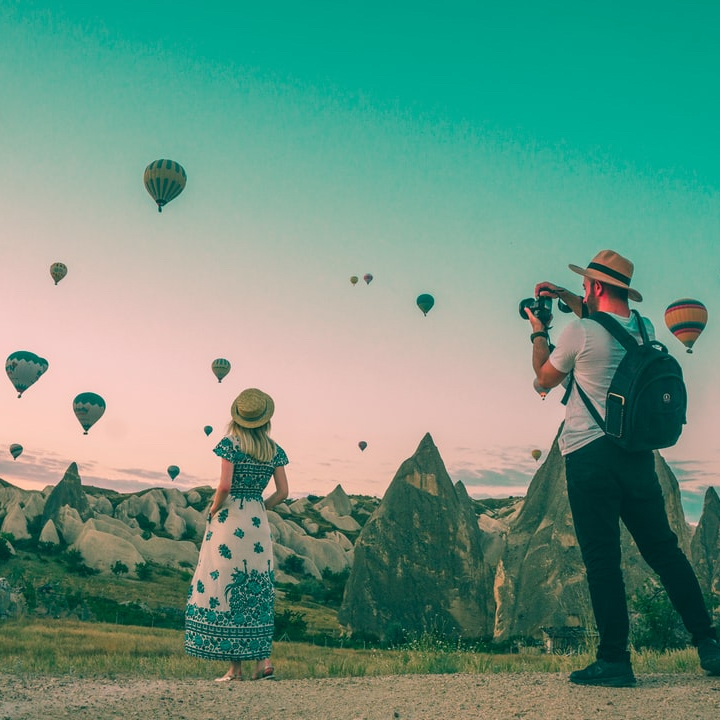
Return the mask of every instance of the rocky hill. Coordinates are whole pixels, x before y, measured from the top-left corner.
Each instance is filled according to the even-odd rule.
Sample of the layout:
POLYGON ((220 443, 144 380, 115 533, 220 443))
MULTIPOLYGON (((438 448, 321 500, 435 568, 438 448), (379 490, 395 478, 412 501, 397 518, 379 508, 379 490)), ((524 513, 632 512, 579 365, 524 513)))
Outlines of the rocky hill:
MULTIPOLYGON (((277 582, 298 583, 304 573, 319 580, 326 569, 335 573, 350 572, 339 617, 348 632, 391 639, 403 632, 430 630, 467 637, 486 637, 502 643, 516 637, 537 637, 552 629, 593 627, 583 568, 572 525, 565 487, 564 466, 556 442, 530 484, 526 498, 472 501, 461 482, 454 485, 429 434, 424 436, 415 454, 400 466, 383 499, 347 495, 340 485, 324 498, 310 497, 286 501, 268 513, 273 530, 277 582)), ((191 570, 195 565, 213 488, 202 487, 186 492, 164 487, 129 495, 83 485, 74 462, 57 485, 41 491, 24 491, 0 479, 0 542, 9 537, 17 543, 77 551, 87 566, 107 574, 118 560, 127 567, 131 578, 144 562, 191 570)), ((672 526, 695 565, 704 591, 720 599, 720 501, 714 488, 708 490, 701 519, 694 533, 685 521, 677 481, 660 455, 656 453, 656 465, 672 526)), ((623 528, 623 559, 629 593, 646 580, 649 571, 623 528)), ((0 563, 0 617, 8 600, 0 563)))

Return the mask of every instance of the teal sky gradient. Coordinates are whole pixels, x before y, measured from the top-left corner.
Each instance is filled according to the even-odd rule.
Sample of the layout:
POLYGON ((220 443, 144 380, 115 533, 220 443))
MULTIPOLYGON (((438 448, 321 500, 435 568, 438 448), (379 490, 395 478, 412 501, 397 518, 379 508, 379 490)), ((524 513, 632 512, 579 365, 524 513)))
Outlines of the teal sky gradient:
POLYGON ((264 7, 233 3, 0 2, 0 131, 2 203, 0 293, 6 312, 0 354, 26 348, 49 359, 50 371, 18 401, 8 380, 0 397, 0 444, 23 443, 20 459, 0 458, 0 478, 30 487, 55 484, 70 461, 77 460, 84 482, 127 489, 168 483, 167 464, 180 465, 179 487, 216 483, 218 459, 210 452, 227 420, 231 401, 244 386, 260 386, 276 397, 275 435, 290 457, 291 492, 325 494, 339 482, 348 492, 382 495, 398 466, 430 431, 454 480, 464 480, 471 494, 522 494, 536 468, 529 449, 548 450, 563 415, 557 392, 542 403, 532 391, 528 327, 518 319, 517 304, 544 278, 581 289, 567 263, 585 265, 598 250, 609 246, 630 257, 658 335, 683 363, 690 392, 690 423, 678 446, 664 453, 681 481, 689 517, 696 519, 705 487, 718 484, 720 461, 715 434, 720 385, 715 368, 720 342, 714 323, 720 280, 717 252, 720 223, 717 76, 720 9, 712 2, 608 3, 580 9, 572 3, 514 3, 503 7, 481 3, 277 3, 264 7), (663 326, 666 304, 686 295, 706 302, 711 321, 690 356, 663 326), (159 216, 141 181, 145 165, 164 156, 181 162, 189 174, 186 191, 159 216), (108 401, 105 415, 85 438, 71 411, 72 398, 80 391, 98 392, 108 401), (214 357, 230 358, 234 369, 220 385, 209 370, 214 357), (414 305, 419 293, 434 293, 437 305, 425 319, 414 305), (56 260, 68 264, 68 276, 55 288, 47 268, 56 260), (348 277, 368 272, 376 279, 351 287, 348 277))

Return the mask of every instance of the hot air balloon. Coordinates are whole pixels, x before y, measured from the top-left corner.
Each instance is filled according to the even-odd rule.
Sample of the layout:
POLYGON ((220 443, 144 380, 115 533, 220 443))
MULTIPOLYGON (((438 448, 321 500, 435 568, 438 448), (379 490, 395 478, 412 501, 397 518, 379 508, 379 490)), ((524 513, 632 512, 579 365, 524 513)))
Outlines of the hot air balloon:
POLYGON ((705 327, 708 315, 706 307, 698 300, 684 298, 671 303, 665 311, 665 322, 668 328, 680 342, 686 346, 688 353, 692 353, 693 345, 705 327))
POLYGON ((187 177, 184 168, 178 163, 172 160, 160 159, 149 164, 144 171, 144 183, 148 192, 157 203, 158 211, 162 213, 162 208, 180 194, 185 187, 187 177))
POLYGON ((542 387, 538 382, 537 377, 533 381, 533 388, 535 392, 539 394, 543 401, 547 395, 550 391, 550 389, 542 387))
POLYGON ((67 269, 66 265, 60 262, 55 262, 50 267, 50 274, 54 281, 55 285, 67 275, 67 269))
POLYGON ((103 398, 97 394, 92 392, 85 392, 77 395, 73 401, 73 409, 77 418, 84 430, 83 434, 87 435, 90 428, 101 418, 104 413, 106 408, 106 404, 103 398))
POLYGON ((418 296, 416 301, 417 305, 426 317, 428 312, 433 308, 435 300, 433 296, 429 294, 422 294, 418 296))
POLYGON ((221 380, 230 372, 231 366, 230 362, 228 360, 221 358, 216 358, 212 363, 211 367, 213 372, 217 378, 219 383, 223 381, 221 380))
POLYGON ((11 455, 16 460, 23 451, 23 446, 16 443, 14 443, 9 446, 9 450, 11 455))
POLYGON ((369 285, 373 279, 373 275, 369 273, 368 273, 363 276, 364 281, 369 285))
POLYGON ((206 435, 207 436, 209 436, 211 434, 213 430, 212 426, 207 425, 205 426, 204 427, 204 431, 206 435))
POLYGON ((350 281, 352 285, 356 285, 357 284, 359 279, 358 276, 353 275, 353 276, 350 277, 350 281))
POLYGON ((361 451, 364 451, 365 450, 367 446, 367 442, 365 441, 362 441, 358 442, 358 447, 359 447, 361 451))
POLYGON ((542 454, 542 451, 539 449, 533 449, 531 452, 532 457, 534 458, 536 462, 538 461, 542 454))
POLYGON ((178 466, 174 465, 170 465, 167 469, 167 472, 173 482, 176 477, 177 477, 180 472, 180 470, 178 466))
POLYGON ((49 366, 46 360, 29 351, 18 351, 10 354, 7 359, 5 368, 8 376, 18 393, 18 398, 47 371, 49 366))

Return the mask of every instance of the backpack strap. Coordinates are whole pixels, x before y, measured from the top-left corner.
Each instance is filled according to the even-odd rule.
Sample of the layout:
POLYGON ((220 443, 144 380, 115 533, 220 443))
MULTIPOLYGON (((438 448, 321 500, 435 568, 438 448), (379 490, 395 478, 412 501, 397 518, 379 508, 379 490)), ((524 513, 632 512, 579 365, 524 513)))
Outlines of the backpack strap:
MULTIPOLYGON (((620 342, 627 351, 640 344, 622 325, 606 312, 597 312, 588 316, 588 319, 593 320, 601 325, 616 339, 620 342)), ((575 379, 572 372, 567 388, 561 402, 565 406, 569 399, 574 384, 580 397, 591 415, 600 428, 605 432, 605 422, 602 418, 590 399, 575 379)), ((637 310, 631 310, 636 319, 643 344, 650 343, 644 322, 637 310)))

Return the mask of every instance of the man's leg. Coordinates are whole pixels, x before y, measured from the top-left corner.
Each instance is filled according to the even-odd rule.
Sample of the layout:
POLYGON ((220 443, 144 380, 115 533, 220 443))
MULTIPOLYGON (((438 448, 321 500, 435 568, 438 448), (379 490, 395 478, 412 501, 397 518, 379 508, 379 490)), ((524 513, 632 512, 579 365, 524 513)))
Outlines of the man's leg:
POLYGON ((607 438, 601 438, 565 457, 568 493, 576 534, 586 568, 589 590, 600 639, 597 658, 612 663, 629 661, 628 643, 629 625, 625 589, 621 568, 620 527, 621 493, 610 458, 613 454, 607 438))

